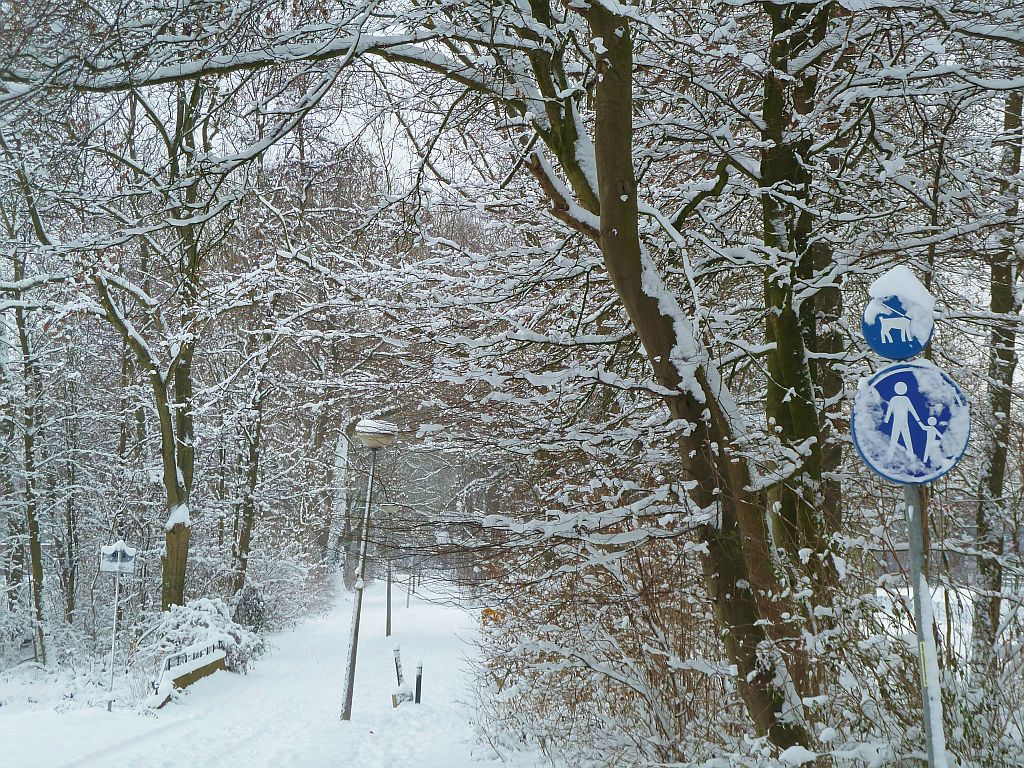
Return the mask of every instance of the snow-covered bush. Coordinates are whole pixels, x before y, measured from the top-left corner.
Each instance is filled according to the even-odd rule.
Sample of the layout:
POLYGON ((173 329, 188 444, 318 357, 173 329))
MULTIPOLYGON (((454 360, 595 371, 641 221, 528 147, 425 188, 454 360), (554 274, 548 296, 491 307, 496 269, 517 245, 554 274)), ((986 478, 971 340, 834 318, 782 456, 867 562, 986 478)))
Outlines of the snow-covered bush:
MULTIPOLYGON (((298 545, 293 543, 271 551, 260 549, 250 554, 247 585, 256 589, 261 597, 264 625, 267 630, 275 630, 291 626, 311 615, 323 614, 329 607, 334 583, 329 571, 323 567, 309 564, 309 557, 303 553, 298 545)), ((236 620, 246 623, 239 615, 236 620)))
POLYGON ((0 611, 0 669, 17 664, 30 656, 33 651, 33 633, 31 625, 23 614, 7 611, 0 611))
POLYGON ((267 607, 262 592, 256 587, 248 584, 238 593, 233 602, 233 617, 236 622, 256 632, 261 632, 267 630, 267 607))
POLYGON ((196 650, 223 640, 226 652, 225 665, 228 670, 245 673, 251 661, 265 650, 265 642, 259 635, 232 619, 228 605, 219 598, 200 598, 179 606, 172 606, 169 610, 152 616, 146 623, 136 651, 141 660, 152 658, 161 659, 170 654, 196 650))

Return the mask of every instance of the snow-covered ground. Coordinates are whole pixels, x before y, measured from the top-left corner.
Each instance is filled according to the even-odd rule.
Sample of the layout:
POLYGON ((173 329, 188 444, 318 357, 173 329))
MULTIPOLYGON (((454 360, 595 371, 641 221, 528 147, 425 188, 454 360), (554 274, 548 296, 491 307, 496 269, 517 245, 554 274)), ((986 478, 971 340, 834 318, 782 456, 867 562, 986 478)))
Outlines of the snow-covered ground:
MULTIPOLYGON (((106 766, 225 768, 240 766, 382 768, 446 768, 504 766, 490 748, 476 740, 470 721, 471 694, 468 658, 473 655, 477 618, 459 608, 416 599, 407 610, 404 592, 394 592, 393 637, 384 638, 384 586, 368 587, 364 601, 352 721, 339 722, 346 647, 351 608, 348 595, 340 596, 330 614, 271 637, 272 651, 258 660, 247 676, 220 672, 193 685, 183 697, 156 713, 123 707, 108 713, 100 702, 94 707, 59 711, 41 701, 39 709, 8 714, 0 707, 0 764, 6 768, 44 768, 106 766), (391 695, 396 687, 392 648, 400 643, 407 682, 413 683, 418 660, 424 663, 423 703, 392 708, 391 695)), ((525 758, 518 766, 534 765, 533 759, 525 758)))

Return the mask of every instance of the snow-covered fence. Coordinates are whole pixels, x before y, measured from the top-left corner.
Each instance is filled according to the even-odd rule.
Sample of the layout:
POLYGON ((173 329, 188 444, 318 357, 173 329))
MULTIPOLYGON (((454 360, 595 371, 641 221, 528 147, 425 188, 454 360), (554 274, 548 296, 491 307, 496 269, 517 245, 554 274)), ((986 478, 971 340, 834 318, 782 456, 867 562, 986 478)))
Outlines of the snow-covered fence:
POLYGON ((170 656, 165 659, 161 669, 161 675, 170 670, 187 664, 191 662, 212 654, 219 650, 226 652, 226 645, 223 640, 219 640, 197 651, 185 651, 170 656))
POLYGON ((225 660, 227 653, 227 645, 222 639, 202 646, 194 646, 169 656, 162 663, 159 675, 152 684, 153 692, 148 703, 155 708, 160 708, 169 701, 173 689, 182 689, 220 669, 225 669, 225 660))

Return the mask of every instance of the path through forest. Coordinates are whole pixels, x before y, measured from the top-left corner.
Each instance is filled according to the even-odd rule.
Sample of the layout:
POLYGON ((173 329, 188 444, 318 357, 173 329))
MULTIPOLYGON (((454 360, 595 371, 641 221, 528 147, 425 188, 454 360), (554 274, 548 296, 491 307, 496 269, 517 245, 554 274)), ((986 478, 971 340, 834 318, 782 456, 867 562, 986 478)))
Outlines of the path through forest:
POLYGON ((0 716, 0 744, 4 744, 2 764, 7 768, 133 766, 152 768, 227 768, 239 766, 382 768, 387 767, 445 768, 505 766, 487 746, 476 741, 469 719, 469 663, 476 626, 475 617, 461 609, 414 598, 410 608, 405 608, 405 593, 395 593, 394 636, 384 639, 384 588, 379 584, 366 590, 352 722, 339 722, 345 655, 351 607, 349 595, 341 595, 328 615, 271 637, 272 648, 246 676, 221 672, 194 685, 185 696, 153 715, 126 709, 109 713, 99 706, 62 712, 49 709, 0 716), (400 642, 407 680, 414 678, 417 660, 424 662, 423 704, 392 708, 390 697, 395 687, 393 646, 400 642))

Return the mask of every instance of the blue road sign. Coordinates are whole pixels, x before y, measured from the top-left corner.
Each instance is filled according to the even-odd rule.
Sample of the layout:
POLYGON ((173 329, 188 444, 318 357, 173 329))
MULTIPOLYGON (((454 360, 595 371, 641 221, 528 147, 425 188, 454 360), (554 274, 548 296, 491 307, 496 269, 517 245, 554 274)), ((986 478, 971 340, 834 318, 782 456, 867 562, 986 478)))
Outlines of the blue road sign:
POLYGON ((943 372, 928 361, 890 364, 871 377, 860 381, 853 408, 851 431, 855 447, 865 463, 882 477, 898 483, 911 484, 928 483, 942 476, 955 466, 966 450, 970 432, 969 403, 960 388, 943 372))
POLYGON ((930 341, 934 326, 931 307, 923 308, 896 295, 882 298, 874 298, 867 306, 862 318, 862 332, 869 345, 878 354, 889 359, 902 360, 916 356, 923 351, 930 341))

